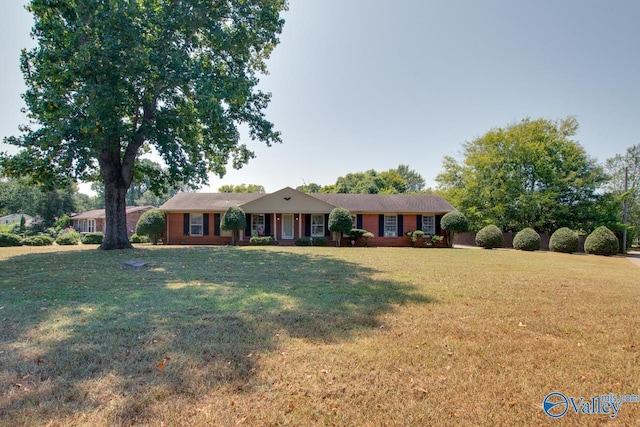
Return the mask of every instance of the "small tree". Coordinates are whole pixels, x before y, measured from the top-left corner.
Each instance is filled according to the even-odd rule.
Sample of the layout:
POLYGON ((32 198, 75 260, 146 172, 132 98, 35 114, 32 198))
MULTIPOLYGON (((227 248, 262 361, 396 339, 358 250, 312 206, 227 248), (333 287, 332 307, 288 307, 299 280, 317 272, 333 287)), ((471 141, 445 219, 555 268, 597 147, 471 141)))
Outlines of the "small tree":
POLYGON ((222 217, 220 226, 222 230, 232 231, 232 243, 234 246, 238 245, 239 239, 239 231, 246 227, 246 216, 244 211, 240 207, 234 206, 230 206, 227 210, 222 217))
POLYGON ((330 232, 331 230, 334 234, 334 240, 336 240, 339 247, 340 245, 340 236, 343 234, 349 234, 353 226, 353 220, 351 214, 347 209, 336 207, 331 212, 329 216, 329 222, 328 224, 330 232))
POLYGON ((468 231, 469 227, 469 223, 466 217, 461 213, 457 211, 453 211, 446 214, 441 218, 441 229, 445 231, 447 242, 448 247, 453 247, 454 243, 454 236, 455 232, 463 232, 468 231))
POLYGON ((163 212, 158 209, 152 209, 142 214, 136 225, 136 235, 147 235, 153 244, 156 245, 164 233, 165 225, 165 216, 163 212))

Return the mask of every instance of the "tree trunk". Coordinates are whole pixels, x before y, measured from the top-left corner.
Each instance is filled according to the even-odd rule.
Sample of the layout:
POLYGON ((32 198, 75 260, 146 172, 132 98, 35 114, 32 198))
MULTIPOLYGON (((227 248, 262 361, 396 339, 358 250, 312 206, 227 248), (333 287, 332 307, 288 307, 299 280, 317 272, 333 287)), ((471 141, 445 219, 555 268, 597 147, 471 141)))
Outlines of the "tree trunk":
POLYGON ((103 250, 122 249, 131 249, 133 245, 129 242, 126 217, 126 197, 132 178, 132 171, 128 172, 129 168, 125 168, 121 165, 118 153, 113 153, 103 152, 100 159, 101 174, 103 178, 105 191, 104 195, 105 199, 105 214, 106 218, 105 231, 105 238, 99 248, 103 250))

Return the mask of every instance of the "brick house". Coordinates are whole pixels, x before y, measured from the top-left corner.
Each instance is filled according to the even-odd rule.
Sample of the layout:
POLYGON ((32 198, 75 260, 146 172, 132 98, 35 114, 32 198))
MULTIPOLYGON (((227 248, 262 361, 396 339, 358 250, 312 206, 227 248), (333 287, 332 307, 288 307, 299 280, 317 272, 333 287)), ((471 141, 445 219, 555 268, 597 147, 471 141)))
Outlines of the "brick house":
POLYGON ((365 229, 373 233, 374 237, 368 239, 369 246, 411 246, 404 232, 419 229, 428 234, 441 234, 440 217, 456 209, 440 196, 429 194, 394 194, 390 195, 370 194, 307 194, 287 187, 273 193, 179 193, 159 208, 166 213, 165 244, 210 245, 222 245, 231 243, 231 233, 220 229, 221 217, 230 206, 240 206, 247 216, 247 228, 240 233, 241 244, 246 244, 252 235, 272 236, 281 244, 291 244, 299 237, 332 237, 328 227, 328 216, 335 207, 345 208, 353 215, 354 228, 365 229))
MULTIPOLYGON (((73 215, 70 217, 71 225, 75 230, 81 233, 98 232, 105 232, 106 221, 105 210, 103 209, 96 210, 92 210, 73 215)), ((128 237, 135 233, 136 226, 139 219, 143 213, 154 208, 151 206, 126 206, 127 226, 128 237)))

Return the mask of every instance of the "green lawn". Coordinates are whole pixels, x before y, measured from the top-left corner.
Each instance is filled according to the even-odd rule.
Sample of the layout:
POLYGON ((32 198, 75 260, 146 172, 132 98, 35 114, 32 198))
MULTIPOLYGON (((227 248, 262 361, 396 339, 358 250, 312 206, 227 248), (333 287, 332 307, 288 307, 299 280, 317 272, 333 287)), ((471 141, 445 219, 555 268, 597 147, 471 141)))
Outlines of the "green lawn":
POLYGON ((609 394, 640 394, 640 267, 623 258, 502 250, 383 248, 143 247, 132 251, 97 251, 87 247, 0 248, 0 418, 5 425, 524 425, 633 425, 640 417, 640 403, 624 403, 616 418, 570 413, 555 421, 542 412, 542 399, 553 390, 578 398, 609 394), (139 269, 122 266, 129 259, 148 263, 139 269))

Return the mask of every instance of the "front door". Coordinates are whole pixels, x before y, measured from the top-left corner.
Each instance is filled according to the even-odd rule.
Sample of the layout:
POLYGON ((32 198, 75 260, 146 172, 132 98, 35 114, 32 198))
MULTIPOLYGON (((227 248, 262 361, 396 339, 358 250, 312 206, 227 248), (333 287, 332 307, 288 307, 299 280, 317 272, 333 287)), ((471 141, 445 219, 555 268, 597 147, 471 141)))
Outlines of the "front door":
POLYGON ((293 214, 282 214, 282 240, 290 239, 289 240, 294 238, 294 218, 293 214))

